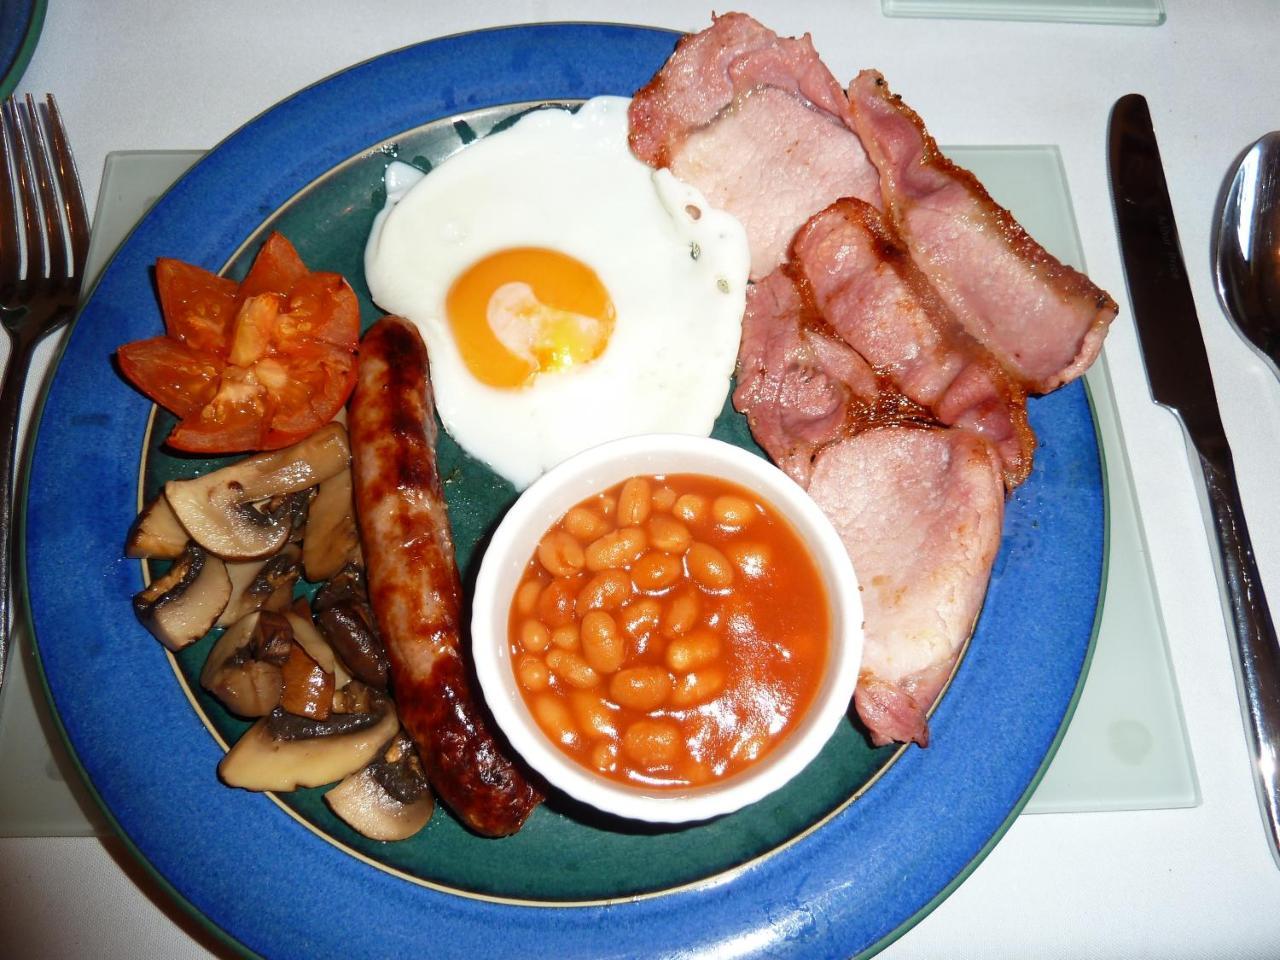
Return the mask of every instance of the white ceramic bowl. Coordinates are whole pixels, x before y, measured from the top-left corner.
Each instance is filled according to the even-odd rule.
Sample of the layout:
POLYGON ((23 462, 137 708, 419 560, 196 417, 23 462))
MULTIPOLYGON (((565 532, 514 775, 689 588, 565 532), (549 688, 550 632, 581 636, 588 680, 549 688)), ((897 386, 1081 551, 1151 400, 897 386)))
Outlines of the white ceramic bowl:
POLYGON ((480 566, 473 603, 472 640, 475 665, 484 696, 497 722, 515 750, 552 785, 576 799, 608 813, 630 819, 666 823, 698 821, 735 811, 779 789, 814 759, 847 712, 855 687, 863 649, 862 607, 853 567, 832 525, 800 486, 762 458, 717 440, 677 435, 646 435, 611 442, 583 452, 551 470, 523 493, 496 530, 480 566), (718 476, 756 492, 787 518, 809 548, 823 581, 830 608, 831 633, 828 661, 820 689, 796 728, 760 761, 723 781, 685 789, 649 789, 608 779, 581 766, 552 743, 535 723, 517 686, 509 651, 508 620, 516 586, 541 537, 568 509, 587 498, 634 475, 690 473, 718 476))

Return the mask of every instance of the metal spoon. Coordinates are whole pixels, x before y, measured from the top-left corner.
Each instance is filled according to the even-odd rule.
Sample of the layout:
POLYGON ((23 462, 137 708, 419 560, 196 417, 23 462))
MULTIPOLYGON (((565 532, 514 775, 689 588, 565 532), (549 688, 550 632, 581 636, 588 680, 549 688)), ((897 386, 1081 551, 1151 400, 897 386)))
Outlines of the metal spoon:
POLYGON ((1223 202, 1215 251, 1215 276, 1218 293, 1224 307, 1240 335, 1268 360, 1280 376, 1280 135, 1280 131, 1266 134, 1245 151, 1234 170, 1223 202))

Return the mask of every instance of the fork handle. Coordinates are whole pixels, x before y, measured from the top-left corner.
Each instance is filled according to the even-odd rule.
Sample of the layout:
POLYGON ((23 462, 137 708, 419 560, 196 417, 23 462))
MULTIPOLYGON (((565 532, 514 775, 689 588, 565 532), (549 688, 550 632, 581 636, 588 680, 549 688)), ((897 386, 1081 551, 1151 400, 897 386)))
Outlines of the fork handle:
POLYGON ((12 634, 11 618, 14 610, 13 573, 17 568, 19 545, 14 528, 15 472, 17 457, 17 442, 23 395, 29 367, 39 338, 9 330, 11 347, 0 388, 0 493, 0 529, 3 533, 3 550, 0 554, 0 690, 3 685, 10 651, 12 634))

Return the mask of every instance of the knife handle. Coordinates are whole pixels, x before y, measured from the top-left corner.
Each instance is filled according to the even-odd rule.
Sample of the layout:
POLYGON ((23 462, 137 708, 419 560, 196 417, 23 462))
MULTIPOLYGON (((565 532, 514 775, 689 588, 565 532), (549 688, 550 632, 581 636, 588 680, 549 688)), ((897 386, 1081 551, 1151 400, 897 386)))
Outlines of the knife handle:
POLYGON ((1225 590, 1227 616, 1234 635, 1233 652, 1255 782, 1261 807, 1270 835, 1272 854, 1280 864, 1280 766, 1276 760, 1280 747, 1280 647, 1260 577, 1242 507, 1230 450, 1224 446, 1214 451, 1197 450, 1204 474, 1213 527, 1221 558, 1222 584, 1225 590))

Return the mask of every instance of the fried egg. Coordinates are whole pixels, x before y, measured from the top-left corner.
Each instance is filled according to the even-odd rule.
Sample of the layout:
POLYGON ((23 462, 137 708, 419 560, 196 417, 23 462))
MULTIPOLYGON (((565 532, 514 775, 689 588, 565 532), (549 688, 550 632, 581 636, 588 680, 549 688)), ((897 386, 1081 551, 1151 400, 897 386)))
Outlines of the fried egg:
POLYGON ((414 321, 426 340, 437 407, 443 426, 464 449, 520 489, 577 451, 620 437, 660 431, 708 436, 726 398, 739 344, 750 260, 744 228, 733 216, 712 208, 698 190, 633 158, 628 145, 627 98, 605 97, 589 100, 574 112, 557 108, 535 110, 504 130, 473 142, 427 174, 394 161, 386 171, 387 205, 374 222, 365 253, 365 279, 378 306, 414 321))

